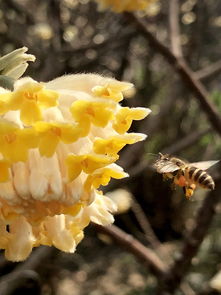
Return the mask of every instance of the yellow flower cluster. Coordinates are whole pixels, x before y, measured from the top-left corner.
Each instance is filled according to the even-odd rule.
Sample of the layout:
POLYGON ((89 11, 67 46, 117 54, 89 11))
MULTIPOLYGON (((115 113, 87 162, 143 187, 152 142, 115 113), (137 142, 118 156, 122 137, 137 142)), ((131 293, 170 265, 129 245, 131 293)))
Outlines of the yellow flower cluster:
POLYGON ((123 98, 123 92, 133 86, 131 83, 120 82, 113 79, 91 74, 81 74, 64 76, 47 83, 39 83, 29 78, 24 78, 17 81, 12 92, 0 87, 0 235, 0 248, 5 250, 6 258, 13 261, 22 261, 31 253, 33 247, 41 245, 52 245, 66 252, 74 252, 77 245, 83 237, 83 230, 91 221, 104 225, 110 224, 113 220, 112 212, 116 209, 114 203, 97 190, 101 185, 107 185, 111 178, 120 179, 128 175, 115 162, 119 157, 118 153, 127 144, 131 144, 145 139, 145 134, 127 133, 133 120, 141 120, 149 114, 150 109, 122 107, 119 103, 123 98))
POLYGON ((114 12, 121 13, 125 11, 131 12, 132 11, 136 11, 143 10, 147 9, 148 6, 156 1, 157 0, 96 0, 98 3, 101 10, 109 8, 113 10, 114 12))

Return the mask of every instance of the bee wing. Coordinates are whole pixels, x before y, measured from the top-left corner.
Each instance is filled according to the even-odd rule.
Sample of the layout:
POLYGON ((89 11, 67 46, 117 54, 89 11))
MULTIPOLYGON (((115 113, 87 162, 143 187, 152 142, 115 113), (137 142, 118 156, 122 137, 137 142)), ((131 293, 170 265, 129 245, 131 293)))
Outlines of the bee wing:
POLYGON ((179 167, 173 163, 168 161, 168 163, 165 163, 165 161, 157 161, 154 165, 154 166, 156 169, 158 173, 167 173, 176 171, 180 169, 180 167, 179 167))
POLYGON ((192 163, 190 163, 190 165, 203 170, 207 170, 208 169, 212 166, 219 162, 221 160, 213 160, 211 161, 204 161, 192 163))

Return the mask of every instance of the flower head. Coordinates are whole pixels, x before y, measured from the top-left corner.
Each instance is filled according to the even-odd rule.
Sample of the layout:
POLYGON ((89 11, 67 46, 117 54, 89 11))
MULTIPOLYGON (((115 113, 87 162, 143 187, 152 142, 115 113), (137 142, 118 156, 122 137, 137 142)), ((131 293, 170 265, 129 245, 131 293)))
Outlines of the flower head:
POLYGON ((0 96, 0 111, 1 115, 0 126, 0 229, 1 233, 0 248, 5 250, 6 257, 10 260, 17 261, 24 260, 31 252, 33 247, 41 245, 54 246, 66 252, 74 252, 77 245, 83 237, 83 230, 91 221, 104 225, 113 222, 112 212, 116 209, 115 204, 98 190, 101 185, 107 185, 112 177, 118 179, 128 176, 121 167, 114 163, 119 157, 118 153, 127 144, 131 144, 145 139, 145 135, 127 132, 133 120, 138 120, 143 118, 149 113, 148 109, 141 108, 133 109, 122 107, 118 103, 123 97, 123 91, 131 87, 130 83, 119 82, 113 79, 90 74, 64 76, 47 83, 39 83, 29 78, 24 78, 17 81, 12 92, 2 89, 0 96))

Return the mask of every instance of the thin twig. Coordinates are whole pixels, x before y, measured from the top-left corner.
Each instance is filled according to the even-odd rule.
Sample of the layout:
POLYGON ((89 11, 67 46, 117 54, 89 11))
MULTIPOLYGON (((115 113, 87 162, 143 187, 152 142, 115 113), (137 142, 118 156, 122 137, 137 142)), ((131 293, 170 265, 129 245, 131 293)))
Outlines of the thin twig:
POLYGON ((131 206, 131 208, 133 212, 143 231, 147 240, 150 244, 153 249, 158 248, 162 245, 156 236, 142 208, 135 198, 133 198, 132 208, 131 206))
POLYGON ((144 264, 150 266, 152 270, 156 275, 159 278, 166 275, 167 273, 168 268, 167 267, 163 262, 154 252, 154 251, 146 247, 137 240, 132 236, 126 233, 122 230, 116 226, 112 225, 113 226, 106 226, 106 227, 95 224, 94 225, 97 231, 105 234, 111 237, 115 242, 123 247, 129 252, 135 255, 135 257, 142 261, 144 264))
POLYGON ((216 76, 221 73, 221 60, 220 60, 216 62, 211 64, 204 68, 195 72, 194 73, 196 79, 203 80, 203 81, 206 80, 213 78, 215 76, 216 76))
POLYGON ((24 262, 20 264, 12 271, 8 274, 4 276, 1 277, 0 282, 0 293, 1 295, 5 295, 14 294, 13 292, 19 288, 31 284, 35 290, 39 290, 40 293, 40 277, 38 273, 37 272, 38 268, 42 266, 43 261, 49 257, 54 252, 53 248, 45 247, 41 247, 37 249, 36 249, 28 259, 24 262))
POLYGON ((7 275, 3 276, 0 282, 0 294, 3 295, 7 295, 18 294, 18 290, 21 288, 24 288, 28 286, 30 289, 35 290, 36 293, 33 294, 40 294, 41 290, 40 282, 40 278, 36 271, 30 270, 22 270, 18 272, 14 272, 14 271, 7 275))
POLYGON ((138 19, 134 14, 130 13, 125 13, 125 15, 128 19, 136 28, 146 39, 152 47, 156 49, 173 67, 179 75, 187 87, 192 91, 211 124, 217 132, 221 135, 221 117, 215 106, 209 99, 209 94, 205 88, 200 81, 195 78, 194 73, 188 66, 184 61, 178 58, 163 44, 157 39, 155 37, 146 27, 142 20, 138 19))
POLYGON ((171 50, 176 57, 178 58, 182 58, 182 50, 180 42, 180 36, 179 17, 179 0, 170 0, 169 5, 169 18, 170 36, 171 46, 171 50))
POLYGON ((181 139, 174 143, 170 146, 166 147, 162 152, 163 153, 175 154, 182 150, 192 146, 195 143, 199 140, 205 135, 212 131, 211 127, 206 129, 192 132, 182 139, 181 139))
POLYGON ((209 227, 215 214, 215 208, 219 201, 221 197, 220 192, 221 188, 221 184, 220 182, 215 191, 213 191, 209 194, 208 194, 199 210, 195 219, 195 223, 192 229, 188 234, 185 240, 180 256, 180 258, 175 261, 170 270, 169 275, 163 283, 159 294, 173 294, 185 276, 191 266, 192 258, 196 255, 203 240, 207 233, 209 227))
MULTIPOLYGON (((150 244, 152 248, 156 250, 160 257, 165 262, 169 263, 171 260, 171 255, 168 251, 160 241, 155 234, 148 219, 139 203, 134 199, 133 198, 132 210, 134 213, 144 233, 147 240, 150 244)), ((191 287, 187 282, 183 282, 180 287, 184 295, 195 295, 195 293, 191 287)))
POLYGON ((36 271, 37 267, 42 264, 42 263, 48 255, 51 250, 50 248, 42 247, 37 249, 32 253, 32 254, 24 263, 18 264, 18 266, 12 271, 8 274, 4 276, 1 277, 0 282, 0 294, 3 295, 7 295, 12 294, 16 290, 21 287, 32 284, 34 290, 35 289, 39 289, 39 293, 40 291, 40 278, 37 272, 36 271))

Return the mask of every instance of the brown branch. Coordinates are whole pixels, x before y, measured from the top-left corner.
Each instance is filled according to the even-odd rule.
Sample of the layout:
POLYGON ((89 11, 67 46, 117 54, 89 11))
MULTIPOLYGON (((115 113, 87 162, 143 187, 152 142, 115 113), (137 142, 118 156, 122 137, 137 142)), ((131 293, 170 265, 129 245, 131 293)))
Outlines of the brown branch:
POLYGON ((178 58, 182 58, 182 50, 180 42, 180 36, 179 17, 179 0, 170 0, 169 5, 169 18, 170 36, 171 46, 171 50, 176 57, 178 58))
POLYGON ((147 240, 150 244, 153 249, 158 248, 161 246, 162 246, 160 242, 156 236, 151 226, 149 221, 146 216, 145 213, 140 205, 136 200, 137 199, 133 198, 133 202, 131 208, 138 222, 144 233, 147 240))
POLYGON ((164 45, 149 32, 142 20, 138 19, 134 14, 130 13, 125 13, 125 15, 130 22, 134 25, 138 32, 144 36, 151 46, 157 50, 172 66, 179 75, 187 87, 192 91, 211 124, 217 132, 221 135, 221 118, 219 113, 216 109, 215 105, 209 101, 209 94, 200 81, 195 78, 194 73, 188 66, 184 61, 178 58, 164 45))
POLYGON ((6 275, 1 277, 0 282, 0 294, 2 295, 6 295, 15 294, 12 292, 18 289, 18 288, 25 287, 29 284, 33 291, 34 290, 38 290, 39 288, 39 294, 40 292, 40 277, 37 272, 38 268, 42 266, 43 261, 51 255, 52 255, 54 251, 53 248, 45 247, 41 247, 37 249, 36 249, 28 259, 24 262, 18 265, 13 271, 6 275))
POLYGON ((13 272, 5 276, 3 276, 0 282, 0 294, 3 295, 11 295, 17 293, 20 288, 25 288, 27 291, 27 285, 29 289, 35 290, 36 293, 33 294, 40 294, 41 290, 40 281, 39 275, 36 272, 32 270, 23 270, 19 272, 13 272))
POLYGON ((219 203, 221 196, 220 192, 221 190, 221 183, 220 181, 218 186, 217 184, 216 190, 211 192, 204 200, 202 205, 197 214, 194 225, 192 229, 188 234, 185 240, 181 253, 180 258, 176 260, 174 264, 171 268, 169 272, 169 276, 164 280, 159 294, 173 294, 180 284, 191 266, 192 258, 196 255, 203 240, 207 233, 209 227, 215 214, 215 206, 219 203))
POLYGON ((54 35, 51 44, 53 47, 53 51, 57 52, 61 52, 61 46, 62 46, 64 42, 63 35, 64 31, 63 30, 63 26, 61 16, 60 6, 61 4, 59 0, 49 0, 48 10, 48 20, 54 32, 54 35))
POLYGON ((208 128, 204 130, 195 131, 189 134, 185 137, 183 139, 179 140, 171 145, 163 149, 162 153, 175 154, 182 150, 187 148, 191 146, 199 140, 205 135, 212 131, 211 128, 208 128))
POLYGON ((112 225, 113 226, 106 226, 106 227, 95 224, 94 225, 97 231, 105 234, 109 236, 118 244, 134 255, 137 258, 143 262, 143 264, 150 266, 152 270, 156 275, 159 279, 167 274, 167 267, 153 251, 142 244, 132 236, 126 233, 120 229, 116 226, 112 225))
MULTIPOLYGON (((150 244, 152 248, 156 251, 160 258, 165 262, 169 264, 170 263, 172 258, 169 252, 168 251, 160 241, 155 234, 148 219, 139 203, 133 198, 132 210, 134 213, 144 233, 147 240, 150 244)), ((195 295, 195 293, 187 282, 183 282, 180 287, 184 295, 195 295)))
POLYGON ((221 73, 221 60, 220 60, 216 62, 211 64, 204 68, 195 72, 194 73, 195 78, 199 80, 208 80, 221 73))

